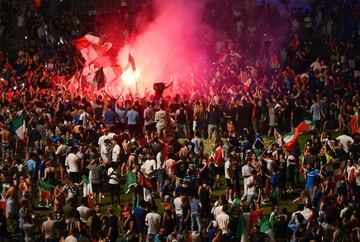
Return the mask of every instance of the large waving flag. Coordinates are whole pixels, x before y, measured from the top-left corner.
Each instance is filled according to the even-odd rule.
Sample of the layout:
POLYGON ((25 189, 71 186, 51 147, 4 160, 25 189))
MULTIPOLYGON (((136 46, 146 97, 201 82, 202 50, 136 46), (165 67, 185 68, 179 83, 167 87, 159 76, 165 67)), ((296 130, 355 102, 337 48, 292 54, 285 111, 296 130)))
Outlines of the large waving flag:
POLYGON ((352 117, 349 124, 351 133, 353 135, 359 133, 360 133, 360 128, 358 116, 358 112, 355 112, 355 113, 352 117))
POLYGON ((80 51, 85 60, 87 64, 93 62, 104 55, 112 46, 111 42, 106 42, 102 39, 98 37, 91 35, 88 34, 74 41, 74 44, 76 48, 80 51))
POLYGON ((295 149, 298 137, 302 134, 310 131, 314 129, 315 125, 314 122, 313 122, 307 120, 303 121, 298 125, 298 126, 293 129, 295 130, 283 136, 284 143, 283 147, 288 151, 290 152, 294 150, 295 149))
POLYGON ((20 114, 15 117, 16 118, 12 120, 12 126, 17 136, 24 142, 25 142, 26 136, 26 126, 25 117, 23 113, 21 112, 20 114))

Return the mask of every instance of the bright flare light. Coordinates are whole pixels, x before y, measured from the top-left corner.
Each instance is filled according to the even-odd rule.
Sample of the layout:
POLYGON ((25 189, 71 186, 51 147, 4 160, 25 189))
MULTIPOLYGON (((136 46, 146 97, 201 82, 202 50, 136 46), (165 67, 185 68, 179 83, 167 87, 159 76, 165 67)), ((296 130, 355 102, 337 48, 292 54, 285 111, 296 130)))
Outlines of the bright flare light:
POLYGON ((140 75, 138 70, 134 71, 130 68, 129 68, 123 72, 121 76, 121 78, 125 85, 129 87, 134 87, 139 78, 140 75))

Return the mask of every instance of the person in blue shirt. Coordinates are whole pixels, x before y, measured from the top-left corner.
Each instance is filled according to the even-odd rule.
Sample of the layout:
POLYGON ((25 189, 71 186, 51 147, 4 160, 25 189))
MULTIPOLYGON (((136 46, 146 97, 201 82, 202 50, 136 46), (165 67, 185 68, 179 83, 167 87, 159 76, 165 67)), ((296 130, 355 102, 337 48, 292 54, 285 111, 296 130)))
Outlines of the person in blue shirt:
POLYGON ((314 169, 313 164, 309 164, 309 168, 308 169, 303 166, 306 176, 305 186, 305 190, 309 195, 311 202, 313 199, 313 193, 314 187, 318 178, 321 177, 321 173, 318 170, 314 169))
POLYGON ((163 228, 161 228, 159 234, 156 234, 155 236, 155 240, 153 241, 158 242, 166 242, 167 240, 167 236, 165 234, 165 229, 163 228))
POLYGON ((115 125, 117 117, 116 113, 109 107, 111 106, 107 107, 106 106, 104 113, 104 121, 107 128, 109 128, 115 125))
POLYGON ((143 200, 141 200, 138 207, 135 207, 132 214, 135 219, 136 223, 136 228, 139 235, 139 241, 143 241, 146 237, 146 232, 145 219, 147 212, 146 208, 145 210, 146 202, 143 200))
POLYGON ((130 110, 127 112, 126 116, 127 120, 127 124, 128 130, 129 130, 131 134, 137 133, 138 126, 139 114, 134 108, 134 106, 132 106, 130 110))
POLYGON ((163 186, 162 184, 160 195, 161 202, 165 201, 164 200, 164 198, 166 195, 170 195, 171 191, 170 188, 171 190, 171 181, 169 179, 165 179, 165 182, 163 186))
POLYGON ((36 161, 34 160, 35 158, 35 154, 33 153, 31 153, 29 159, 26 163, 28 171, 32 178, 35 179, 36 177, 36 161))

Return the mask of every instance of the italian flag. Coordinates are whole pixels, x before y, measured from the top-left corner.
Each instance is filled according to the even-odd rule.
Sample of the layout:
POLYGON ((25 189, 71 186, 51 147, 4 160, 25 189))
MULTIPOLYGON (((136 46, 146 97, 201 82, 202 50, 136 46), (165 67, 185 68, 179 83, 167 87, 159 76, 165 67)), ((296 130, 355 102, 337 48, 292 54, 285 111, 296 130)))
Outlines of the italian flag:
POLYGON ((256 211, 249 212, 245 212, 240 214, 237 230, 236 237, 238 241, 245 242, 249 241, 248 236, 249 235, 251 230, 254 225, 260 222, 260 217, 262 216, 263 212, 263 210, 254 210, 256 211))
POLYGON ((26 126, 24 114, 21 112, 16 118, 12 120, 12 126, 18 137, 24 142, 25 142, 26 134, 26 126))
POLYGON ((360 128, 358 116, 358 112, 355 112, 355 113, 352 117, 349 124, 352 136, 353 135, 359 133, 360 133, 360 128))
POLYGON ((41 197, 43 199, 51 199, 51 196, 52 186, 48 183, 39 178, 38 178, 37 182, 37 186, 42 189, 40 191, 41 197))
POLYGON ((138 185, 137 180, 137 176, 136 172, 132 171, 128 176, 126 181, 125 188, 125 194, 129 193, 133 188, 133 187, 137 187, 138 185))
POLYGON ((306 121, 302 121, 297 127, 295 127, 293 131, 287 134, 283 137, 284 143, 283 147, 288 151, 290 152, 294 150, 296 146, 297 140, 298 137, 302 134, 310 131, 314 129, 315 124, 312 122, 308 120, 304 120, 306 121))

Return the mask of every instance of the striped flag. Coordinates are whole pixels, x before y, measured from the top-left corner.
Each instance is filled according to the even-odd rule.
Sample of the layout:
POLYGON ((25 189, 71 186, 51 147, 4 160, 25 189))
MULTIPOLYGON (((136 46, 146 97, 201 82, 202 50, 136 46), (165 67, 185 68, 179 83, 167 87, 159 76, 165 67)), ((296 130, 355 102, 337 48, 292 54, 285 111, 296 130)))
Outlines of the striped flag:
POLYGON ((262 216, 263 212, 263 210, 254 210, 256 211, 240 213, 236 235, 236 238, 242 242, 246 242, 250 240, 248 240, 248 235, 254 225, 260 222, 260 217, 262 216))
POLYGON ((22 112, 12 120, 12 126, 17 136, 24 142, 25 142, 26 136, 26 125, 25 118, 23 112, 22 112))
POLYGON ((41 197, 45 199, 51 199, 51 196, 52 186, 48 183, 39 178, 38 177, 37 184, 37 185, 40 189, 41 187, 41 197))
POLYGON ((84 58, 87 64, 93 62, 104 55, 112 46, 111 42, 106 42, 102 39, 98 37, 91 35, 88 34, 74 41, 75 46, 80 52, 84 58))
POLYGON ((353 135, 359 133, 360 133, 360 128, 358 116, 358 112, 355 112, 355 113, 352 117, 349 124, 351 133, 353 135))
POLYGON ((298 125, 298 126, 293 129, 295 130, 283 136, 284 143, 284 146, 283 146, 286 150, 290 152, 294 150, 296 146, 297 142, 297 138, 302 134, 310 131, 314 129, 315 125, 313 122, 307 120, 303 121, 298 125))
POLYGON ((133 188, 138 186, 137 181, 137 177, 136 172, 130 172, 130 173, 127 178, 125 185, 125 194, 129 193, 133 188))

